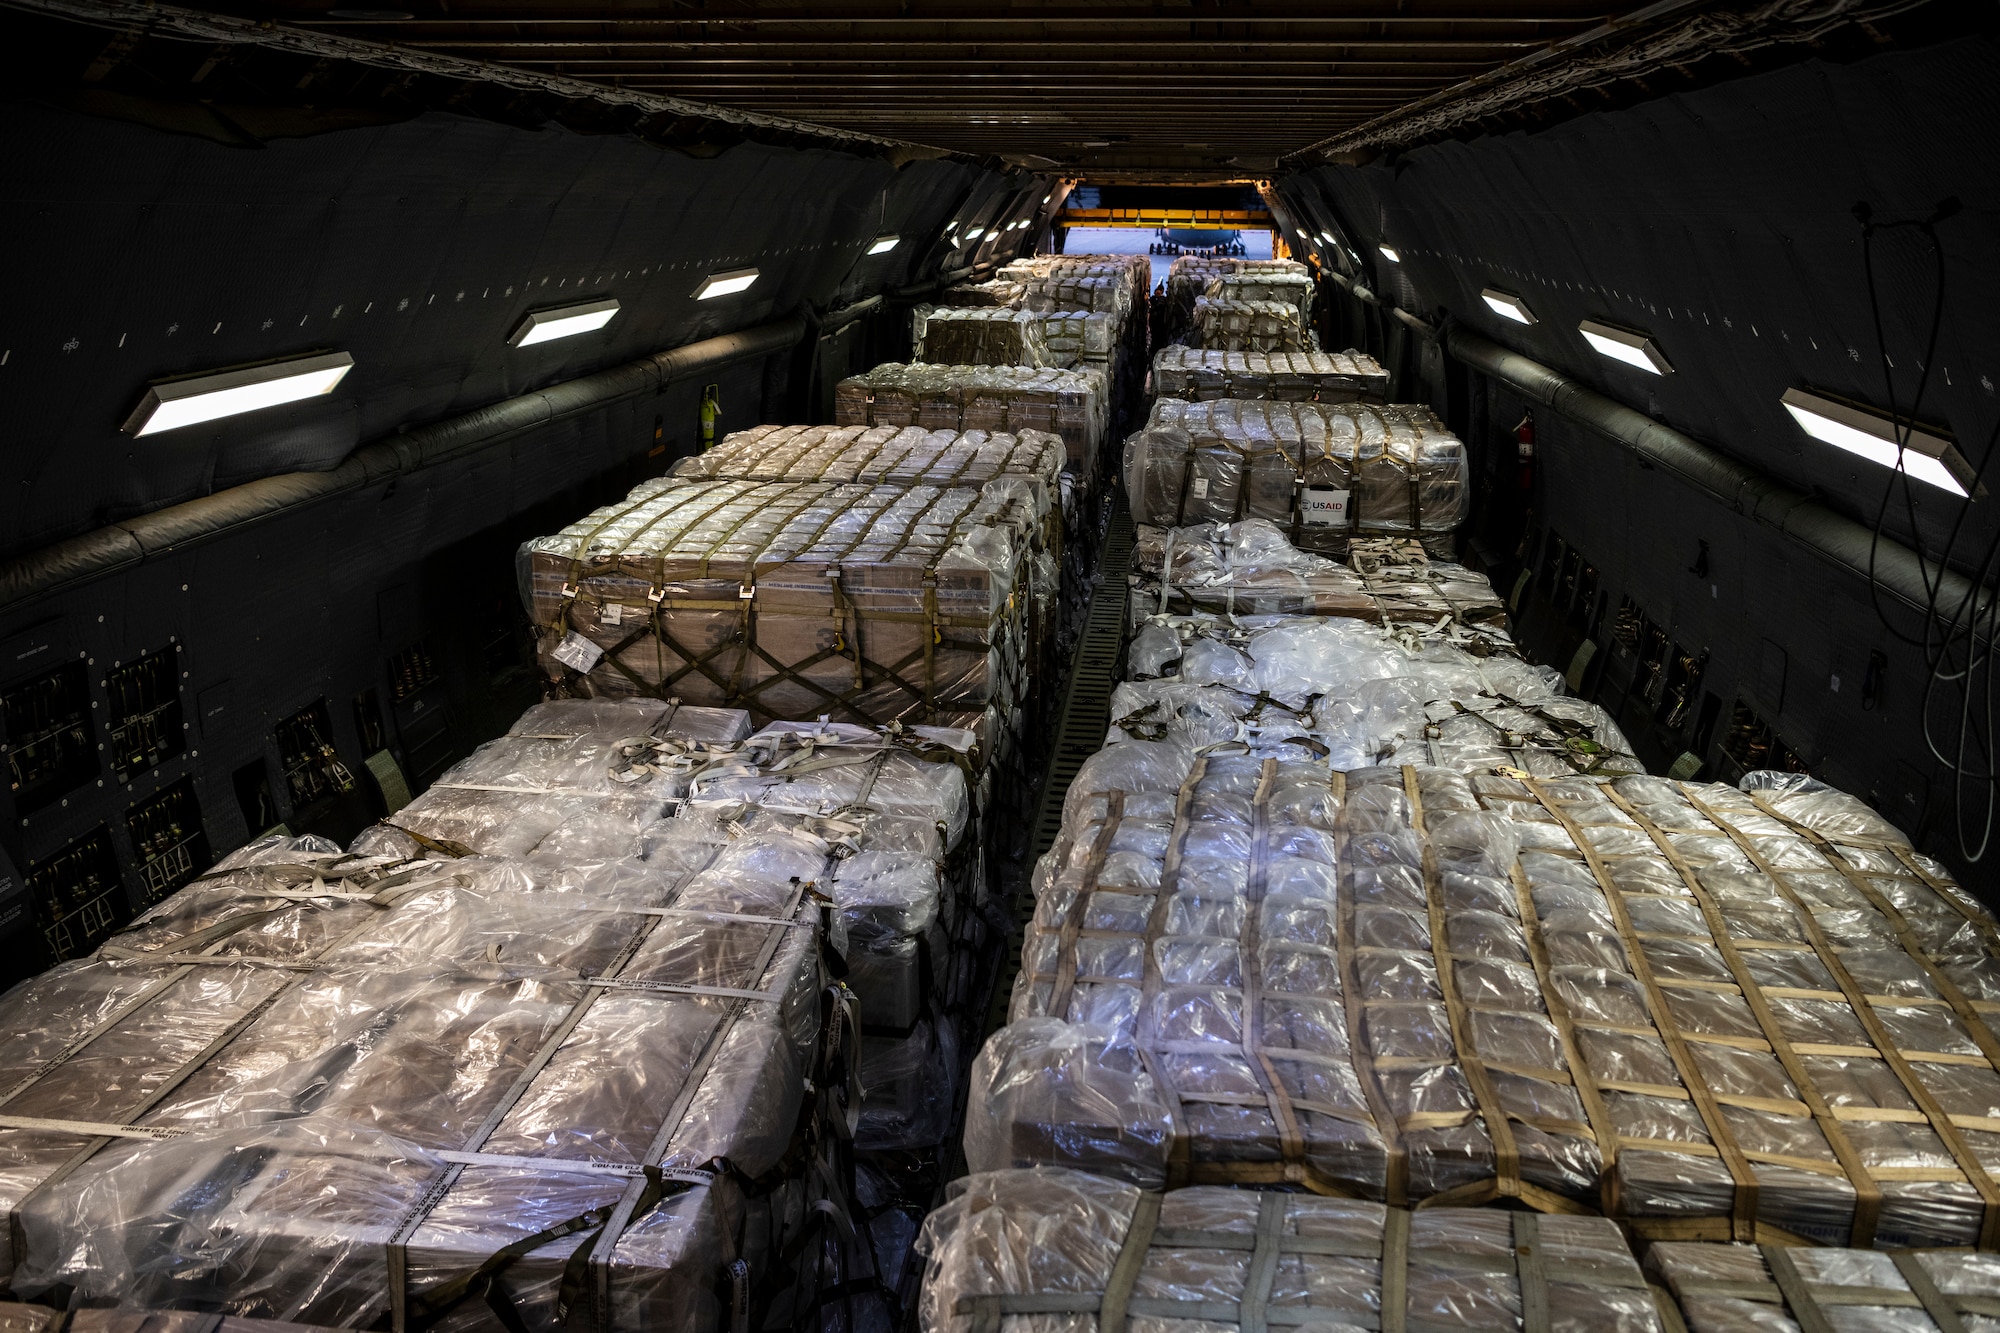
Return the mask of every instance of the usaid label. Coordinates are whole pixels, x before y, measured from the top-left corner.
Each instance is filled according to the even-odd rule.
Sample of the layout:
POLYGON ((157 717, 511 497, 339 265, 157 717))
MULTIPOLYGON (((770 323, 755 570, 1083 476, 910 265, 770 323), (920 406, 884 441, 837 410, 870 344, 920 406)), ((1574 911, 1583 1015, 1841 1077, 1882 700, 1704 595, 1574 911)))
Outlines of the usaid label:
POLYGON ((1348 526, 1351 491, 1319 488, 1307 488, 1302 491, 1300 501, 1301 522, 1307 526, 1348 526))

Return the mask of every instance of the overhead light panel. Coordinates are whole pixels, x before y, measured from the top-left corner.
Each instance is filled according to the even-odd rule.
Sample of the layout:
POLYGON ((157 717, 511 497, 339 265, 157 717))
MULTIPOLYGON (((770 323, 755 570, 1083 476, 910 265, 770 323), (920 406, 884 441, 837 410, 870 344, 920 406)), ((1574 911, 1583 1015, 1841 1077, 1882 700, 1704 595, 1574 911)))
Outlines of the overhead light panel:
POLYGON ((1400 263, 1400 258, 1398 252, 1394 249, 1387 245, 1378 245, 1378 249, 1381 254, 1392 263, 1400 263))
POLYGON ((323 352, 261 365, 161 381, 148 386, 145 396, 121 427, 127 434, 145 436, 330 393, 355 364, 346 352, 323 352))
POLYGON ((600 300, 575 304, 529 313, 517 324, 508 339, 510 346, 523 347, 594 331, 603 327, 615 316, 620 307, 616 299, 607 298, 600 300))
POLYGON ((1908 476, 1965 498, 1975 483, 1975 473, 1949 437, 1919 426, 1905 425, 1900 430, 1892 418, 1873 409, 1799 389, 1788 389, 1780 401, 1809 436, 1891 469, 1901 468, 1908 476), (1899 457, 1897 443, 1900 436, 1903 446, 1899 457))
POLYGON ((756 267, 710 274, 695 292, 695 300, 713 299, 739 293, 749 288, 758 279, 759 271, 756 267))
POLYGON ((1523 325, 1530 325, 1538 321, 1521 297, 1489 287, 1482 290, 1482 299, 1496 314, 1523 325))
POLYGON ((894 249, 899 243, 899 236, 895 234, 887 234, 876 237, 867 253, 868 257, 885 253, 894 249))
POLYGON ((1604 356, 1658 375, 1671 374, 1673 368, 1648 335, 1585 319, 1579 325, 1579 331, 1592 348, 1604 356))

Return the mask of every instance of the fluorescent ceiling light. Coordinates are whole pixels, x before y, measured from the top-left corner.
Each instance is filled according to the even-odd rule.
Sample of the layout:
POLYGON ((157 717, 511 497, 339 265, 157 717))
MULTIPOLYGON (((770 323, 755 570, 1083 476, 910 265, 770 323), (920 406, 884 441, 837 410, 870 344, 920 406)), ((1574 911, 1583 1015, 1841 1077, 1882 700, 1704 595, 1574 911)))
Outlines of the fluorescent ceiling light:
POLYGON ((1525 325, 1536 323, 1536 318, 1521 298, 1494 288, 1489 287, 1482 290, 1482 299, 1494 312, 1512 321, 1525 325))
POLYGON ((1673 368, 1648 335, 1585 319, 1579 326, 1579 330, 1588 343, 1602 355, 1657 375, 1671 374, 1673 368))
POLYGON ((128 434, 144 436, 330 393, 355 364, 346 352, 323 352, 262 365, 155 382, 121 428, 128 434))
POLYGON ((1396 263, 1400 263, 1400 258, 1398 252, 1394 249, 1386 245, 1378 245, 1378 249, 1381 254, 1391 262, 1396 263))
POLYGON ((968 241, 976 241, 982 238, 988 233, 983 229, 973 229, 966 233, 964 239, 968 241))
POLYGON ((876 237, 866 254, 870 256, 886 253, 894 249, 899 243, 899 236, 895 234, 887 234, 876 237))
POLYGON ((1322 232, 1319 239, 1328 244, 1336 244, 1336 239, 1330 232, 1322 232))
POLYGON ((606 325, 616 314, 620 307, 616 299, 606 298, 601 300, 530 312, 516 326, 507 340, 511 346, 522 347, 594 331, 606 325))
POLYGON ((759 277, 759 271, 756 267, 710 274, 694 294, 697 300, 713 299, 742 292, 751 286, 759 277))
POLYGON ((1899 468, 1909 476, 1964 498, 1975 481, 1975 473, 1948 436, 1908 424, 1902 428, 1903 444, 1899 463, 1897 443, 1899 432, 1896 424, 1888 415, 1855 404, 1798 389, 1790 389, 1780 400, 1802 428, 1812 437, 1891 469, 1899 468))

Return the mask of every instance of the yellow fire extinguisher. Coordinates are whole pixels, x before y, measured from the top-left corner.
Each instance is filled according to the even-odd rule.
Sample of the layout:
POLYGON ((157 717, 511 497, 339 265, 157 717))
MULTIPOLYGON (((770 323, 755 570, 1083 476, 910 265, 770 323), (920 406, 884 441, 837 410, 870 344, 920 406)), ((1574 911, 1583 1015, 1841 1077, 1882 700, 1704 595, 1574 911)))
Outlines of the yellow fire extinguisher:
POLYGON ((715 444, 716 425, 719 414, 719 385, 712 383, 703 387, 699 410, 701 450, 705 452, 715 444))

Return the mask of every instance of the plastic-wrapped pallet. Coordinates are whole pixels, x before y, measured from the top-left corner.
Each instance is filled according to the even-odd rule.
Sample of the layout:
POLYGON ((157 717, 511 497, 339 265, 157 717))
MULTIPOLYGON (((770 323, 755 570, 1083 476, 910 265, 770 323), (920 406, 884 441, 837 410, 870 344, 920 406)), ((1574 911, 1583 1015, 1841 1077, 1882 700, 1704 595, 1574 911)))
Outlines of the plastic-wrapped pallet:
POLYGON ((879 735, 852 736, 824 728, 764 733, 698 779, 682 815, 718 829, 795 831, 825 841, 838 854, 829 882, 822 885, 840 922, 848 984, 857 998, 862 1029, 861 1080, 864 1091, 854 1138, 858 1148, 902 1150, 941 1143, 948 1136, 960 1065, 956 1016, 947 1014, 953 943, 967 933, 978 893, 976 852, 947 858, 948 838, 967 823, 964 774, 948 759, 925 759, 879 735))
POLYGON ((1386 401, 1388 372, 1373 358, 1358 352, 1224 352, 1170 345, 1156 353, 1152 373, 1152 391, 1159 396, 1204 400, 1231 398, 1329 402, 1386 401))
POLYGON ((955 365, 1009 365, 1038 367, 1052 364, 1039 317, 1025 310, 917 306, 912 313, 913 356, 916 361, 955 365))
POLYGON ((316 839, 263 839, 155 908, 91 959, 61 967, 14 990, 0 1006, 8 1202, 13 1222, 12 1289, 31 1296, 61 1282, 92 1302, 161 1304, 353 1327, 391 1316, 429 1324, 469 1298, 511 1307, 529 1327, 553 1327, 561 1287, 575 1327, 726 1327, 718 1283, 737 1254, 775 1283, 774 1253, 808 1216, 807 1180, 789 1160, 822 1027, 818 910, 803 885, 824 876, 825 848, 788 833, 713 843, 666 822, 643 860, 494 859, 415 852, 408 833, 377 830, 397 855, 345 854, 316 839), (491 1259, 519 1241, 516 1257, 487 1284, 491 1259))
POLYGON ((1240 522, 1167 529, 1143 526, 1138 529, 1130 575, 1137 614, 1192 610, 1228 614, 1305 614, 1346 617, 1388 624, 1452 622, 1474 634, 1506 643, 1506 608, 1483 575, 1427 555, 1396 539, 1358 539, 1351 544, 1347 564, 1295 548, 1275 525, 1259 518, 1240 522))
POLYGON ((1052 432, 1028 429, 1015 433, 977 428, 959 429, 957 422, 931 429, 928 421, 916 426, 762 425, 728 435, 710 450, 678 460, 670 474, 676 478, 772 481, 822 481, 831 483, 904 486, 982 486, 1005 477, 1024 481, 1035 495, 1043 547, 1059 553, 1062 541, 1059 478, 1067 457, 1065 443, 1052 432))
POLYGON ((1036 256, 1013 261, 998 271, 997 278, 1025 283, 1056 276, 1115 277, 1133 295, 1133 305, 1148 292, 1150 285, 1150 261, 1146 256, 1130 254, 1067 254, 1036 256))
POLYGON ((974 308, 997 308, 1020 309, 1026 292, 1020 282, 997 278, 982 283, 962 283, 946 288, 940 295, 938 303, 943 306, 974 308))
POLYGON ((918 1315, 923 1333, 966 1333, 1039 1326, 1098 1333, 1185 1327, 1221 1333, 1259 1333, 1268 1328, 1434 1333, 1450 1330, 1614 1330, 1618 1333, 1657 1333, 1662 1327, 1652 1294, 1615 1225, 1603 1219, 1446 1208, 1411 1213, 1357 1200, 1196 1187, 1155 1194, 1073 1171, 1044 1169, 980 1173, 953 1184, 954 1195, 927 1220, 919 1243, 929 1259, 918 1315))
POLYGON ((1315 334, 1301 321, 1297 307, 1281 301, 1250 301, 1204 296, 1195 299, 1193 314, 1194 327, 1203 347, 1212 350, 1276 352, 1317 350, 1315 334))
POLYGON ((1071 465, 1090 476, 1106 429, 1108 402, 1104 369, 1088 366, 1068 369, 1007 366, 886 363, 835 385, 835 420, 841 426, 922 426, 926 428, 1055 433, 1063 440, 1071 465))
MULTIPOLYGON (((1340 771, 1394 763, 1420 763, 1469 772, 1510 766, 1545 778, 1645 772, 1613 718, 1591 703, 1566 696, 1560 674, 1504 655, 1474 656, 1453 640, 1469 640, 1470 632, 1454 625, 1389 628, 1338 618, 1253 617, 1233 622, 1210 616, 1148 618, 1127 646, 1128 669, 1135 677, 1113 691, 1109 740, 1160 739, 1177 730, 1195 747, 1241 741, 1262 753, 1271 743, 1302 747, 1340 771)), ((1487 650, 1493 641, 1481 635, 1475 645, 1487 650)))
POLYGON ((0 1333, 332 1333, 328 1330, 307 1325, 182 1310, 97 1309, 85 1308, 67 1311, 16 1302, 0 1303, 0 1333))
POLYGON ((1144 429, 1129 436, 1124 449, 1124 472, 1135 521, 1165 526, 1263 517, 1286 528, 1297 546, 1340 554, 1355 536, 1384 535, 1448 538, 1466 514, 1470 487, 1466 449, 1425 406, 1228 400, 1191 402, 1161 397, 1144 429))
POLYGON ((1067 367, 1090 365, 1104 366, 1110 362, 1122 335, 1119 323, 1113 316, 1103 313, 1078 310, 1054 310, 1038 314, 1042 327, 1043 339, 1053 363, 1067 367))
POLYGON ((1082 275, 1058 271, 1046 277, 1033 279, 1024 285, 1023 307, 1031 312, 1086 311, 1107 315, 1120 332, 1131 313, 1133 296, 1127 280, 1121 275, 1082 275))
POLYGON ((678 696, 692 703, 746 708, 758 719, 829 714, 865 724, 1007 705, 1005 692, 1037 650, 1026 615, 1053 593, 1054 563, 1033 549, 1043 522, 1030 487, 1005 477, 982 488, 844 485, 816 482, 687 481, 669 478, 643 483, 630 496, 521 549, 521 580, 547 672, 579 694, 678 696))
POLYGON ((1908 1250, 1891 1253, 1843 1248, 1807 1248, 1695 1242, 1658 1242, 1647 1249, 1644 1271, 1671 1294, 1688 1333, 1948 1333, 1991 1333, 2000 1327, 2000 1255, 1959 1250, 1908 1250))
POLYGON ((1647 778, 1538 780, 1404 767, 1335 775, 1316 792, 1296 765, 1135 741, 1100 752, 1071 787, 1057 849, 1036 868, 1037 909, 1012 1023, 981 1052, 965 1146, 975 1169, 1053 1161, 1156 1183, 1296 1179, 1388 1198, 1456 1202, 1511 1195, 1550 1209, 1589 1199, 1645 1235, 1902 1244, 1991 1243, 2000 1207, 1987 1164, 1999 1122, 2000 1052, 1986 1020, 2000 974, 1994 921, 1858 801, 1794 775, 1752 774, 1749 791, 1647 778))
POLYGON ((1209 279, 1203 294, 1210 299, 1251 303, 1275 302, 1292 306, 1297 310, 1297 322, 1303 327, 1310 328, 1315 284, 1308 273, 1281 270, 1239 271, 1217 274, 1209 279))
POLYGON ((1172 328, 1177 331, 1192 326, 1194 301, 1205 293, 1210 279, 1223 274, 1290 273, 1304 276, 1310 273, 1304 264, 1291 260, 1253 260, 1242 258, 1210 256, 1179 256, 1170 266, 1166 285, 1172 328))

